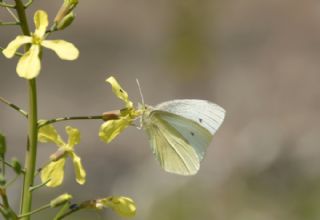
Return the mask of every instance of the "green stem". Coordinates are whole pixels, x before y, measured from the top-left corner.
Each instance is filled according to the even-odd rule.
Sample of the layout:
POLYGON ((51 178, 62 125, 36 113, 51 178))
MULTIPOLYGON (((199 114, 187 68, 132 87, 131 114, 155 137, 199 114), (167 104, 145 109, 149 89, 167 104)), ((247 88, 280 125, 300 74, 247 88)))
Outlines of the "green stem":
MULTIPOLYGON (((38 130, 37 123, 38 118, 37 117, 37 98, 36 79, 32 79, 28 81, 29 106, 28 125, 28 141, 26 154, 25 165, 25 174, 23 184, 23 188, 21 202, 21 208, 20 212, 22 217, 31 211, 32 203, 32 192, 28 189, 33 186, 35 169, 36 164, 37 146, 37 134, 38 130)), ((25 6, 21 0, 15 0, 16 6, 16 10, 19 18, 20 24, 21 29, 24 35, 30 36, 30 32, 25 11, 25 6)), ((25 220, 29 220, 30 216, 28 215, 22 218, 25 220)), ((25 49, 28 50, 31 45, 27 45, 25 49)))
POLYGON ((10 218, 8 219, 16 220, 17 218, 16 214, 14 212, 11 208, 9 204, 8 198, 7 196, 6 189, 4 188, 0 188, 0 193, 2 198, 3 204, 3 208, 8 211, 8 216, 10 216, 10 218))
POLYGON ((0 208, 0 212, 5 219, 7 216, 7 215, 3 207, 1 205, 0 208))
POLYGON ((44 210, 50 208, 50 204, 45 204, 47 205, 44 205, 39 208, 27 213, 23 214, 17 217, 19 218, 19 219, 24 217, 28 217, 28 218, 32 215, 39 212, 44 210))
MULTIPOLYGON (((7 166, 12 168, 13 170, 14 168, 14 166, 8 162, 4 160, 1 158, 0 157, 0 161, 3 163, 7 166)), ((25 174, 25 170, 21 170, 21 173, 25 174)))
MULTIPOLYGON (((23 192, 22 197, 21 214, 23 215, 30 212, 32 203, 32 191, 28 190, 33 186, 36 163, 37 147, 37 135, 38 131, 37 124, 37 101, 36 82, 35 78, 28 81, 29 85, 29 115, 28 119, 29 123, 28 132, 29 130, 28 137, 28 145, 25 163, 26 170, 24 181, 23 192)), ((29 220, 29 216, 25 216, 24 219, 29 220)))
POLYGON ((12 108, 19 112, 21 114, 25 117, 27 118, 28 117, 28 113, 22 109, 18 106, 12 103, 11 103, 7 100, 1 97, 0 98, 0 102, 2 102, 12 108))
POLYGON ((0 22, 0 26, 7 26, 16 25, 20 25, 20 23, 18 22, 0 22))
POLYGON ((29 190, 31 191, 31 192, 40 188, 46 185, 51 179, 46 180, 48 181, 42 183, 38 185, 36 185, 32 187, 31 186, 29 190))
POLYGON ((2 158, 0 158, 1 161, 2 159, 1 164, 1 171, 4 177, 5 175, 5 169, 6 171, 5 167, 6 169, 5 164, 6 166, 5 162, 6 164, 5 159, 3 156, 2 158))
POLYGON ((33 0, 28 0, 30 1, 26 2, 25 7, 26 8, 30 6, 33 2, 33 0))
POLYGON ((55 216, 53 220, 59 220, 60 217, 69 209, 70 203, 65 203, 63 206, 55 216))
POLYGON ((16 175, 14 178, 5 185, 5 188, 7 188, 17 180, 20 176, 21 175, 16 175))
POLYGON ((19 20, 15 14, 10 10, 12 9, 7 7, 6 9, 10 15, 14 18, 16 22, 19 22, 19 20))
POLYGON ((8 201, 7 192, 6 194, 6 189, 2 188, 1 187, 0 192, 2 198, 3 204, 5 208, 9 208, 10 206, 8 201))
POLYGON ((95 116, 79 116, 67 117, 51 119, 39 124, 39 128, 40 128, 46 125, 54 123, 59 122, 70 120, 89 120, 98 119, 103 120, 103 116, 102 115, 99 115, 95 116))
POLYGON ((38 176, 42 170, 52 162, 53 161, 48 160, 50 161, 48 161, 39 168, 37 170, 35 174, 35 176, 38 176))
POLYGON ((61 215, 55 218, 54 220, 60 220, 72 214, 85 208, 85 206, 83 205, 75 205, 77 206, 73 208, 61 215))
POLYGON ((0 6, 2 7, 9 8, 15 8, 15 5, 8 4, 3 2, 0 2, 0 6))
POLYGON ((17 12, 19 18, 20 24, 20 26, 24 35, 26 35, 30 36, 30 32, 29 28, 25 11, 25 8, 21 0, 15 0, 16 4, 16 6, 15 8, 17 12))

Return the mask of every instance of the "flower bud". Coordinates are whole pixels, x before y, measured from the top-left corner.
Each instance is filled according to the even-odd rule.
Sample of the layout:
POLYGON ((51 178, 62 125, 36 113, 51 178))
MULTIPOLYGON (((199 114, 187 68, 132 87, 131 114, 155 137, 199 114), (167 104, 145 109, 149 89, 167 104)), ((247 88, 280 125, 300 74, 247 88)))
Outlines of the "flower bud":
POLYGON ((72 195, 71 195, 67 193, 65 193, 50 201, 50 205, 52 208, 57 207, 64 204, 72 199, 72 195))
POLYGON ((56 29, 58 30, 62 30, 66 28, 71 25, 71 24, 74 20, 75 18, 75 14, 71 11, 70 13, 63 17, 61 21, 58 23, 57 24, 56 29))
POLYGON ((61 23, 63 19, 75 8, 78 3, 78 0, 64 0, 64 2, 60 9, 59 10, 54 20, 54 22, 57 24, 55 25, 59 25, 60 21, 61 23))
POLYGON ((14 170, 16 173, 16 174, 20 174, 22 170, 22 168, 21 164, 18 160, 17 158, 12 158, 11 161, 12 166, 14 170))
POLYGON ((4 158, 4 156, 6 152, 6 141, 5 136, 0 133, 0 157, 3 158, 4 158))
POLYGON ((6 182, 5 178, 2 173, 1 175, 0 173, 0 185, 1 187, 5 186, 6 182))
POLYGON ((131 217, 135 216, 136 212, 136 206, 134 202, 131 198, 120 196, 119 197, 115 196, 113 196, 103 199, 100 200, 101 204, 102 204, 106 207, 110 207, 111 208, 119 215, 123 217, 131 217))

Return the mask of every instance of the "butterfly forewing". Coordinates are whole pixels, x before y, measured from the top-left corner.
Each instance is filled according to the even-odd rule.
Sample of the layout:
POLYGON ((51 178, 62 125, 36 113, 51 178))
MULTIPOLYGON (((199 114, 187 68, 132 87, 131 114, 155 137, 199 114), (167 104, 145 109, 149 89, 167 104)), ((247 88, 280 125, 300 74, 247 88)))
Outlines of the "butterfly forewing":
POLYGON ((199 170, 200 162, 199 158, 197 154, 193 148, 181 134, 177 130, 164 120, 157 114, 152 114, 152 112, 147 120, 151 123, 147 123, 144 127, 149 137, 149 140, 154 154, 159 161, 161 166, 168 172, 174 173, 182 175, 193 175, 199 170))
POLYGON ((189 119, 196 122, 200 125, 205 128, 213 135, 223 122, 225 114, 225 110, 221 107, 215 104, 205 100, 189 99, 179 99, 181 100, 176 100, 164 102, 156 106, 155 109, 169 112, 189 119))

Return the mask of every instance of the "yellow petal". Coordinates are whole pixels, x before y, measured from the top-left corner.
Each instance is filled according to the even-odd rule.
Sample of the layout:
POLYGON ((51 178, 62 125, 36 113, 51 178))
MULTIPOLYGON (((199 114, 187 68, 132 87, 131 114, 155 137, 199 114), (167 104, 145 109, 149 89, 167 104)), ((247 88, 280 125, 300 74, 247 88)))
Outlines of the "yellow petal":
POLYGON ((52 187, 60 186, 63 181, 64 177, 64 172, 65 158, 62 158, 62 159, 50 163, 50 164, 43 168, 43 169, 41 172, 41 179, 42 183, 43 183, 47 182, 45 186, 52 187))
POLYGON ((38 141, 44 143, 52 142, 56 144, 57 146, 61 147, 65 145, 65 144, 61 137, 57 132, 55 128, 51 125, 47 125, 42 127, 41 127, 38 132, 38 141))
POLYGON ((79 55, 79 51, 78 50, 72 43, 62 40, 45 40, 41 42, 41 44, 42 46, 50 49, 54 51, 61 59, 66 60, 73 60, 77 59, 79 55))
POLYGON ((117 214, 123 217, 131 217, 135 216, 136 212, 136 206, 134 202, 131 198, 127 197, 119 196, 113 196, 105 199, 102 199, 101 201, 104 206, 112 208, 117 214))
POLYGON ((74 128, 70 126, 66 126, 66 128, 65 128, 67 133, 69 137, 68 142, 68 147, 72 148, 77 144, 80 142, 80 133, 78 129, 76 128, 74 128))
POLYGON ((8 44, 8 45, 2 52, 6 58, 12 58, 16 52, 23 44, 30 43, 32 42, 32 38, 29 36, 20 36, 22 35, 18 36, 12 41, 8 44))
POLYGON ((39 74, 41 67, 41 63, 39 57, 40 47, 37 45, 32 45, 30 49, 21 57, 17 65, 16 71, 20 77, 28 79, 31 79, 35 77, 39 74))
POLYGON ((71 152, 70 155, 72 159, 73 163, 76 176, 76 180, 80 185, 84 184, 86 179, 85 180, 86 174, 86 173, 83 167, 81 162, 81 158, 77 156, 74 152, 71 152))
POLYGON ((112 87, 112 89, 114 93, 117 97, 125 102, 127 108, 131 108, 133 105, 133 103, 129 100, 127 92, 121 88, 120 84, 117 81, 113 76, 112 76, 107 79, 106 78, 106 82, 110 83, 112 87))
POLYGON ((111 142, 114 138, 120 134, 125 128, 129 126, 132 120, 128 117, 124 117, 117 120, 110 120, 102 124, 99 131, 99 135, 100 139, 106 143, 107 143, 111 142))
POLYGON ((48 25, 48 16, 46 12, 42 10, 38 10, 34 15, 34 21, 36 29, 34 34, 38 37, 41 38, 45 35, 46 29, 48 25))

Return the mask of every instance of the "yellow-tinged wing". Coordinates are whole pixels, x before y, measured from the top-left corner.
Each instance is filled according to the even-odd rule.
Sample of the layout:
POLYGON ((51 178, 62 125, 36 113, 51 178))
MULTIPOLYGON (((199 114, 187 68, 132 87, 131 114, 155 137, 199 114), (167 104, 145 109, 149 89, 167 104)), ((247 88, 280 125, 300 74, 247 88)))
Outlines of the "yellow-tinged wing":
POLYGON ((200 161, 202 160, 205 154, 206 150, 210 143, 213 135, 204 127, 203 127, 198 123, 194 121, 189 119, 169 112, 159 110, 155 110, 153 111, 152 112, 152 117, 157 117, 166 122, 180 134, 183 138, 194 150, 197 154, 198 157, 200 161))
POLYGON ((147 123, 144 124, 144 128, 146 132, 149 137, 149 141, 154 154, 160 163, 161 166, 168 172, 183 175, 191 175, 195 174, 199 170, 200 164, 200 159, 197 153, 184 137, 172 126, 165 120, 164 120, 157 114, 151 114, 147 119, 147 123))

